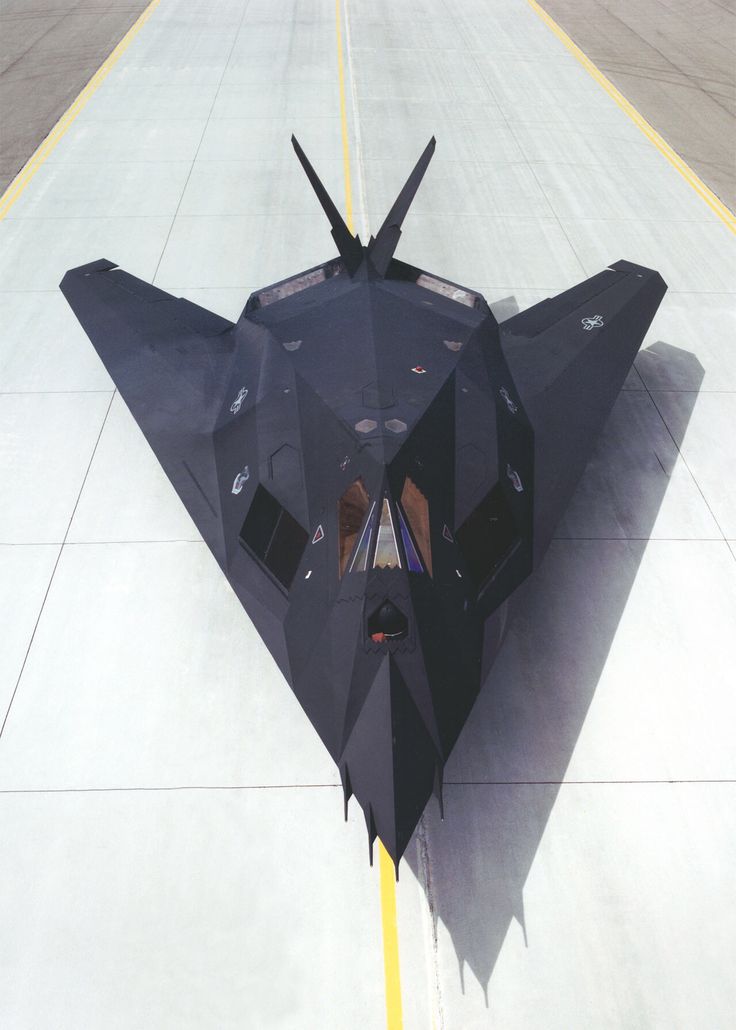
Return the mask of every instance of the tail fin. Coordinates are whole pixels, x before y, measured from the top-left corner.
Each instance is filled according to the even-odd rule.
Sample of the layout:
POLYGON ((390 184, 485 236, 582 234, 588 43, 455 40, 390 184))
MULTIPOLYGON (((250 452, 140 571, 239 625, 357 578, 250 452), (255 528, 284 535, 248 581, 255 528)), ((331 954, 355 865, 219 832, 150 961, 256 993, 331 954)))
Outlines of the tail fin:
POLYGON ((352 235, 331 198, 302 149, 294 135, 292 135, 291 142, 298 158, 332 227, 332 236, 350 274, 354 273, 363 260, 363 250, 359 237, 352 235))
POLYGON ((413 200, 435 150, 436 142, 434 135, 423 152, 388 214, 375 239, 368 245, 368 252, 372 265, 380 276, 385 275, 401 235, 401 225, 413 200))

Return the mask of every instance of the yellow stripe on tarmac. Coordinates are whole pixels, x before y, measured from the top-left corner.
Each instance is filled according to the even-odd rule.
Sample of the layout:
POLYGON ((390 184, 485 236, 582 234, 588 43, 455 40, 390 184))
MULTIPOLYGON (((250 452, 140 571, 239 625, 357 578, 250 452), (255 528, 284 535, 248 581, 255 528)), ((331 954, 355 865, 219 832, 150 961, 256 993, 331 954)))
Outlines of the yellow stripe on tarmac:
POLYGON ((582 65, 591 76, 595 79, 696 192, 727 227, 736 235, 736 217, 702 181, 687 164, 573 41, 536 0, 527 0, 530 6, 582 65))
POLYGON ((152 0, 149 4, 55 125, 0 198, 0 221, 5 217, 26 188, 33 177, 83 109, 159 4, 161 0, 152 0))
MULTIPOLYGON (((378 844, 380 879, 380 891, 385 987, 387 1030, 402 1030, 403 1024, 399 956, 395 871, 393 862, 379 839, 378 844)), ((345 83, 341 18, 341 0, 336 0, 335 5, 340 111, 346 202, 346 224, 353 233, 353 213, 345 83)))
POLYGON ((403 1021, 402 1013, 396 895, 395 868, 391 858, 379 839, 380 888, 386 1001, 387 1030, 402 1030, 403 1021))
POLYGON ((337 48, 339 88, 341 127, 346 199, 346 222, 349 229, 353 233, 353 214, 348 133, 346 107, 345 81, 342 38, 340 0, 335 0, 337 48))

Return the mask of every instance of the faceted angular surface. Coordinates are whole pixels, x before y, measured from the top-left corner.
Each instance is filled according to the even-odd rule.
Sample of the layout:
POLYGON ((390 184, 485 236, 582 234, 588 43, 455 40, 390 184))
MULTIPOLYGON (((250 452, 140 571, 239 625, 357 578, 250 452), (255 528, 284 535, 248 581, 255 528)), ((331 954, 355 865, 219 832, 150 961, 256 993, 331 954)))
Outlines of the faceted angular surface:
POLYGON ((236 323, 146 284, 102 259, 66 273, 61 288, 196 525, 340 770, 346 800, 354 793, 364 811, 371 845, 378 834, 397 864, 433 791, 441 798, 443 770, 520 600, 516 590, 541 560, 666 289, 658 273, 624 261, 499 325, 482 295, 394 259, 402 222, 435 148, 431 140, 378 233, 365 247, 348 229, 296 141, 295 149, 330 223, 339 257, 254 293, 236 323))

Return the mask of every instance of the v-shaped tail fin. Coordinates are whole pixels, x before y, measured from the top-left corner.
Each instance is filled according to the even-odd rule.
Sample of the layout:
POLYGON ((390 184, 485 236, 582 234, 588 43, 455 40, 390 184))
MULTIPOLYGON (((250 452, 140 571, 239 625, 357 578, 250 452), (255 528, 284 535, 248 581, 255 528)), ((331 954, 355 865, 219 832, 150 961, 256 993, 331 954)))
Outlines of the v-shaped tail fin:
POLYGON ((294 135, 292 135, 291 142, 298 158, 332 227, 332 235, 340 254, 344 261, 348 271, 351 275, 357 270, 363 259, 363 250, 359 237, 352 234, 294 135))
POLYGON ((434 135, 426 147, 385 219, 375 239, 368 245, 368 254, 375 271, 381 276, 385 276, 401 235, 401 225, 407 213, 435 150, 436 142, 434 135))

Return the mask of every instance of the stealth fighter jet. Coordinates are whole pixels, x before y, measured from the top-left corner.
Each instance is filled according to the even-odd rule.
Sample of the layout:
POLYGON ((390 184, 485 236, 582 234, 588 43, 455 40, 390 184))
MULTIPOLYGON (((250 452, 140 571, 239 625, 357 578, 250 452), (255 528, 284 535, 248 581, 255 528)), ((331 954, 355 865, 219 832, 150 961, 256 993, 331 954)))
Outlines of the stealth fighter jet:
POLYGON ((395 259, 401 225, 435 148, 431 140, 377 234, 365 245, 348 228, 295 138, 296 153, 330 223, 338 257, 252 294, 236 324, 159 290, 102 259, 66 273, 60 287, 184 504, 341 772, 345 805, 354 794, 366 815, 370 852, 378 835, 397 866, 431 794, 441 797, 443 769, 503 639, 511 596, 540 562, 667 287, 657 272, 620 260, 580 284, 499 324, 481 294, 395 259))

